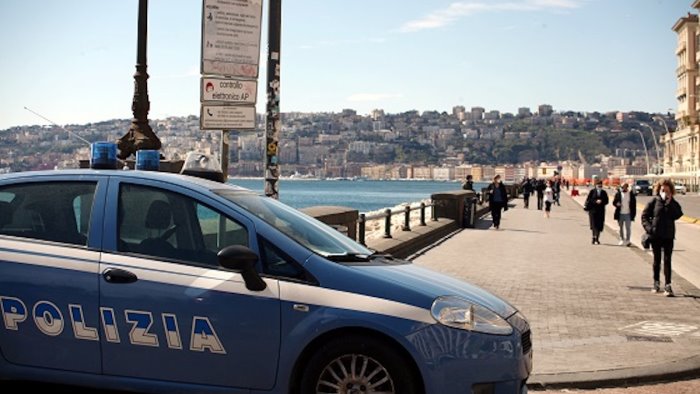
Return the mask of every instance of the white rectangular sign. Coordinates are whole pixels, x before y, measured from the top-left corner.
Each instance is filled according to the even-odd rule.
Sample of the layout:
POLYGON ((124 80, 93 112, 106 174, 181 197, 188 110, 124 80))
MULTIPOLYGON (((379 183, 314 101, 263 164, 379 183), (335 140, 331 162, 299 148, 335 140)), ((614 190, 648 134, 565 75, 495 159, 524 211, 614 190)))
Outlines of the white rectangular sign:
POLYGON ((202 61, 201 74, 207 74, 257 78, 259 69, 262 5, 262 0, 203 0, 202 31, 202 61))
POLYGON ((255 130, 256 111, 254 106, 220 105, 212 105, 202 104, 200 114, 200 128, 203 130, 255 130))
POLYGON ((202 102, 221 102, 235 104, 255 104, 257 96, 257 80, 245 80, 225 78, 206 77, 202 77, 200 88, 202 102))

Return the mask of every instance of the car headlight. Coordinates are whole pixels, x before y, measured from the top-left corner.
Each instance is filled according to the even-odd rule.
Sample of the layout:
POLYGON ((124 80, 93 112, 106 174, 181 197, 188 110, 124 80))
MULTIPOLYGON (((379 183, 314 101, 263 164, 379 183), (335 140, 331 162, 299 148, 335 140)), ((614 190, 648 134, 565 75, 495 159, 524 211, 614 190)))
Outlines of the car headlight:
POLYGON ((513 330, 512 326, 504 319, 492 311, 480 305, 472 303, 458 297, 450 296, 442 296, 435 299, 431 308, 431 313, 434 319, 445 326, 471 331, 497 335, 508 335, 512 334, 513 330))

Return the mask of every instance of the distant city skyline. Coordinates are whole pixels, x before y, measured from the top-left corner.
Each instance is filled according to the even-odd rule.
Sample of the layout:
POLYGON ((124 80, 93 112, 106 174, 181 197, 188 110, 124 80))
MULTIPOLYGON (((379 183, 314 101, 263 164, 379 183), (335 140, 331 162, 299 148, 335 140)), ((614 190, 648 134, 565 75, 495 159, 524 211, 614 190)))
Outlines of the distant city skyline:
MULTIPOLYGON (((679 17, 691 10, 689 0, 601 0, 417 1, 368 1, 311 0, 283 2, 281 112, 338 112, 347 107, 365 115, 376 107, 390 113, 433 110, 450 112, 457 105, 516 113, 520 106, 536 110, 539 104, 551 104, 555 111, 633 111, 660 112, 675 111, 676 34, 670 29, 679 17)), ((94 122, 130 118, 136 48, 137 0, 90 1, 6 0, 0 2, 0 49, 4 61, 0 62, 0 130, 13 126, 48 123, 22 108, 28 107, 61 124, 94 122)), ((151 119, 199 114, 199 75, 202 0, 150 0, 149 15, 148 69, 151 119)), ((266 29, 263 25, 260 81, 265 81, 266 29)), ((265 88, 260 83, 257 112, 264 112, 265 88)))

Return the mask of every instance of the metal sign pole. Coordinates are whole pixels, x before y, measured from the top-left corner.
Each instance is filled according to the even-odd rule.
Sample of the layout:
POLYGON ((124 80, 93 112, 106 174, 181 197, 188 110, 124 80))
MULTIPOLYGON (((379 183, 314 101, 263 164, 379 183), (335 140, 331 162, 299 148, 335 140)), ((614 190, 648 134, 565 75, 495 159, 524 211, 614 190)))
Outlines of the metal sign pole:
POLYGON ((279 199, 279 189, 278 182, 280 173, 278 152, 279 134, 281 127, 279 101, 280 103, 280 64, 281 20, 281 0, 269 0, 268 28, 268 46, 267 79, 266 135, 265 158, 265 195, 275 199, 279 199))
POLYGON ((221 130, 221 150, 220 152, 221 168, 223 175, 224 183, 228 180, 229 155, 229 130, 221 130))

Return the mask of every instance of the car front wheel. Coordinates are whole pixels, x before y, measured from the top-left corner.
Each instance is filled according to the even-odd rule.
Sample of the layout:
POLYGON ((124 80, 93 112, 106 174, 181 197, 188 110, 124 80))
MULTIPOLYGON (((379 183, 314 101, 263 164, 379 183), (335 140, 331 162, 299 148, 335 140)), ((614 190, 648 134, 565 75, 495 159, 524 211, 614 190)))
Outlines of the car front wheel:
POLYGON ((416 394, 423 391, 417 387, 416 379, 411 376, 412 368, 406 368, 407 363, 402 356, 385 343, 377 339, 369 337, 349 336, 351 337, 334 339, 322 346, 310 359, 301 381, 301 393, 330 394, 360 394, 371 393, 416 394))

